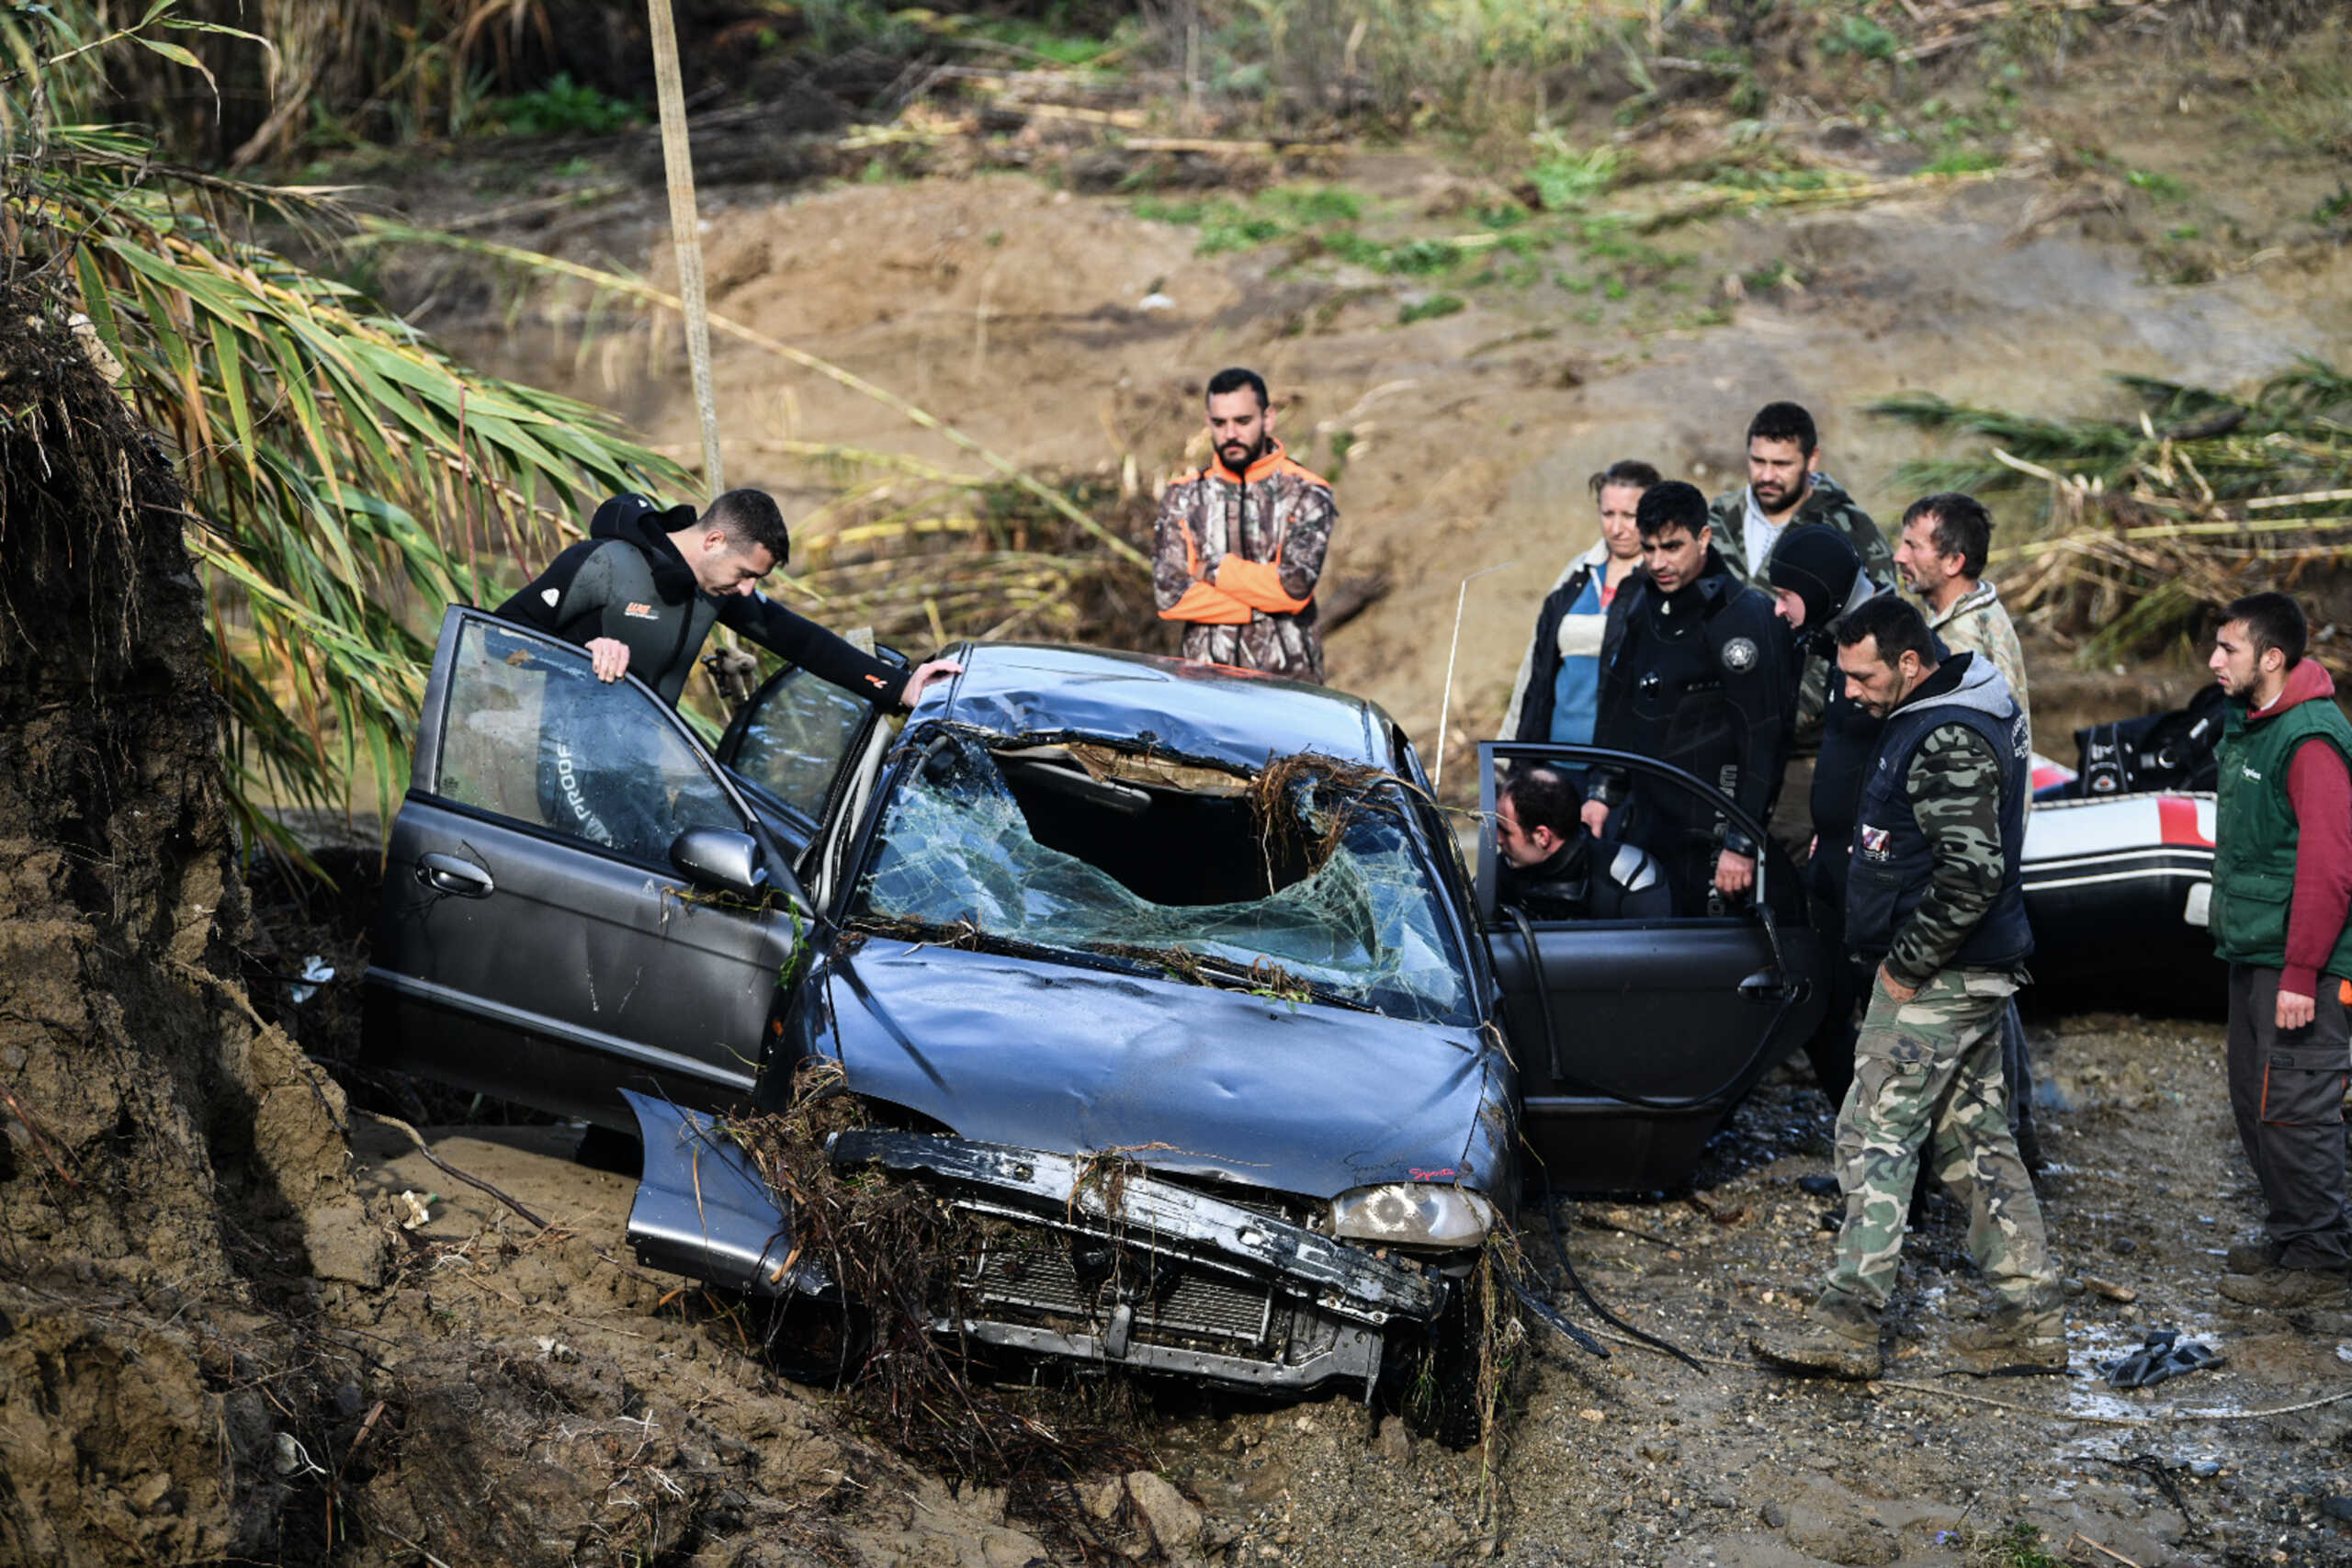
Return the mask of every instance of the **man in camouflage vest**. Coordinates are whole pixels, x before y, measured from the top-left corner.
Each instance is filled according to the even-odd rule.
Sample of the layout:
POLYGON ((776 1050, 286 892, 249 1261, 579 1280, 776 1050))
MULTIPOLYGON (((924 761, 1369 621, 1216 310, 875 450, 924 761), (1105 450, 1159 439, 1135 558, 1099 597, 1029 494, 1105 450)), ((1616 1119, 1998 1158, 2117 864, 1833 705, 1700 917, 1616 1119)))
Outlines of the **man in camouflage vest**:
POLYGON ((2266 1210, 2263 1237, 2230 1248, 2221 1293, 2235 1303, 2283 1312, 2346 1307, 2346 1265, 2352 1265, 2352 1210, 2347 1210, 2343 1105, 2352 1043, 2352 727, 2335 703, 2333 677, 2303 653, 2309 631, 2301 609, 2285 593, 2247 595, 2226 607, 2210 663, 2228 698, 2219 761, 2211 928, 2219 956, 2229 964, 2227 1056, 2230 1098, 2242 1145, 2259 1181, 2266 1210))
POLYGON ((1939 1179, 1968 1201, 1970 1254, 2000 1301, 1992 1320, 1953 1338, 1952 1359, 1974 1371, 2062 1370, 2067 1364, 2063 1314, 2038 1202, 2009 1133, 2000 1066, 2000 1021, 2032 947, 2018 876, 2030 768, 2022 713, 1996 668, 1966 652, 1936 662, 1935 645, 1918 611, 1894 595, 1883 595, 1850 609, 1837 629, 1838 664, 1850 696, 1887 723, 1862 787, 1848 869, 1847 942, 1877 970, 1836 1136, 1837 1174, 1847 1202, 1832 1269, 1806 1324, 1754 1335, 1750 1345, 1766 1360, 1798 1372, 1865 1380, 1881 1375, 1880 1317, 1896 1281, 1907 1214, 1923 1151, 1939 1179))
MULTIPOLYGON (((1993 523, 1989 511, 1973 497, 1959 492, 1943 492, 1920 498, 1905 510, 1893 558, 1906 590, 1921 598, 1930 631, 1951 650, 1973 652, 1997 667, 2027 717, 2029 748, 2031 742, 2030 689, 2020 641, 1995 585, 1983 578, 1993 523)), ((2011 1127, 2030 1170, 2042 1166, 2032 1111, 2033 1081, 2028 1039, 2013 1002, 2003 1020, 2004 1077, 2009 1088, 2011 1127)))
POLYGON ((1249 368, 1227 368, 1208 382, 1205 405, 1214 457, 1202 471, 1168 487, 1155 525, 1154 589, 1159 618, 1184 623, 1182 649, 1184 658, 1319 682, 1324 673, 1314 593, 1338 514, 1329 485, 1292 460, 1275 436, 1265 382, 1249 368))

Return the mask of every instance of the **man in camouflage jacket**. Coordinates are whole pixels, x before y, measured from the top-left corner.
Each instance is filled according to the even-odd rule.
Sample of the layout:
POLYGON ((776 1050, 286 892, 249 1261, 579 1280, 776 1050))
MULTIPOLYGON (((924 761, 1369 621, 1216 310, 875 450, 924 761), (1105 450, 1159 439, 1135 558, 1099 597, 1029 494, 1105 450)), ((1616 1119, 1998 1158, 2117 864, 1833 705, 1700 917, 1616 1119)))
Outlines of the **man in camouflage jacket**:
POLYGON ((1747 434, 1747 484, 1714 498, 1709 518, 1715 547, 1726 569, 1744 582, 1770 591, 1764 580, 1764 567, 1780 535, 1796 523, 1825 523, 1846 536, 1861 557, 1864 574, 1881 589, 1894 587, 1896 571, 1891 550, 1874 521, 1839 485, 1817 470, 1821 455, 1816 427, 1808 412, 1793 402, 1773 402, 1758 412, 1747 434))
MULTIPOLYGON (((1893 556, 1906 590, 1921 598, 1930 631, 1951 650, 1973 652, 1999 670, 2027 718, 2027 744, 2031 745, 2030 687, 2020 641, 1995 585, 1983 577, 1993 524, 1989 511, 1976 499, 1961 492, 1944 492, 1921 498, 1906 508, 1893 556)), ((2032 1111, 2033 1081, 2028 1040, 2013 1002, 2005 1016, 2003 1056, 2012 1130, 2030 1169, 2040 1169, 2042 1162, 2032 1111)))
POLYGON ((1987 509, 1976 499, 1958 491, 1923 496, 1905 510, 1893 559, 1906 589, 1921 599, 1930 629, 1951 650, 1980 653, 1999 670, 2030 720, 2030 687, 2019 637, 1994 584, 1983 579, 1993 522, 1987 509))
POLYGON ((1898 1275, 1903 1236, 1920 1158, 1970 1206, 1970 1254, 2001 1303, 1991 1321, 1953 1339, 1953 1359, 1975 1371, 2061 1371, 2067 1364, 2063 1316, 2039 1205, 2009 1131, 2001 1071, 2001 1021, 2033 944, 2023 909, 2019 869, 2030 767, 2022 712, 1993 665, 1963 652, 1936 663, 1933 640, 1916 607, 1884 594, 1852 609, 1838 627, 1838 664, 1851 696, 1887 723, 1862 789, 1848 875, 1846 939, 1859 959, 1878 966, 1836 1136, 1837 1174, 1847 1201, 1831 1271, 1806 1325, 1756 1334, 1750 1344, 1765 1359, 1796 1371, 1865 1380, 1881 1375, 1880 1317, 1898 1275))
POLYGON ((1153 577, 1159 616, 1184 623, 1182 648, 1184 658, 1319 682, 1324 675, 1314 595, 1338 513, 1329 485, 1289 458, 1274 434, 1264 382, 1254 372, 1238 368, 1222 371, 1209 382, 1206 401, 1214 457, 1201 472, 1170 485, 1157 518, 1153 577))

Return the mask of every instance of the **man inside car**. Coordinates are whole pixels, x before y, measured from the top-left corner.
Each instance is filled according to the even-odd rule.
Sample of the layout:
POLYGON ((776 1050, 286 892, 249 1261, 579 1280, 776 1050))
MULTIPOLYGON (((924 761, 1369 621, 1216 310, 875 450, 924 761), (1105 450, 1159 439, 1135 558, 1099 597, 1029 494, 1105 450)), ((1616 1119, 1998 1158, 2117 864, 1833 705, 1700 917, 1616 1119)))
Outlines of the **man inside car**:
POLYGON ((1533 920, 1658 919, 1672 915, 1672 895, 1654 859, 1640 848, 1591 835, 1578 818, 1584 793, 1562 769, 1536 762, 1515 767, 1498 793, 1497 813, 1499 904, 1520 908, 1533 920))

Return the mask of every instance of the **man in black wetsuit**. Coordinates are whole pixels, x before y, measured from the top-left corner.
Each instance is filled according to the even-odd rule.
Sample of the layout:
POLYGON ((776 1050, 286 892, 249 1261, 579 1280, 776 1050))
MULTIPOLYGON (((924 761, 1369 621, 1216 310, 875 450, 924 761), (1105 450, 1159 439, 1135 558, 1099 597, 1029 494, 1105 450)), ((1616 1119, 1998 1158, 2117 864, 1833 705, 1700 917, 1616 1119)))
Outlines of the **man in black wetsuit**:
MULTIPOLYGON (((1667 480, 1644 492, 1636 509, 1647 570, 1621 591, 1624 631, 1601 674, 1596 743, 1674 764, 1720 790, 1759 823, 1769 819, 1786 759, 1796 685, 1791 644, 1768 596, 1728 575, 1713 547, 1704 495, 1687 483, 1667 480)), ((1752 889, 1760 845, 1686 789, 1597 767, 1582 820, 1600 835, 1612 810, 1631 803, 1622 837, 1647 848, 1664 866, 1677 908, 1686 916, 1720 911, 1752 889)))
MULTIPOLYGON (((1819 933, 1829 973, 1829 1006, 1806 1051, 1817 1082, 1834 1107, 1842 1103, 1853 1075, 1857 1005, 1865 995, 1869 976, 1850 960, 1844 939, 1844 909, 1851 842, 1861 788, 1884 724, 1852 698, 1843 679, 1826 682, 1818 758, 1809 782, 1809 814, 1818 838, 1804 869, 1812 924, 1819 933)), ((1780 615, 1789 625, 1799 667, 1810 656, 1834 666, 1837 626, 1859 604, 1887 592, 1864 574, 1862 556, 1843 532, 1826 525, 1808 523, 1792 526, 1781 536, 1762 567, 1780 615)))
POLYGON ((1583 792, 1564 771, 1539 763, 1515 767, 1498 801, 1498 902, 1520 908, 1533 920, 1656 919, 1672 915, 1671 894, 1653 857, 1636 847, 1592 836, 1578 818, 1583 792))
POLYGON ((566 548, 545 571, 497 608, 497 615, 555 634, 587 649, 598 679, 610 682, 631 671, 674 706, 713 624, 723 624, 797 666, 876 704, 912 706, 932 680, 962 671, 952 661, 935 660, 904 672, 859 650, 845 640, 759 594, 757 583, 788 558, 789 535, 775 501, 762 491, 740 490, 720 494, 698 518, 691 504, 660 510, 641 494, 614 497, 594 513, 588 539, 566 548))

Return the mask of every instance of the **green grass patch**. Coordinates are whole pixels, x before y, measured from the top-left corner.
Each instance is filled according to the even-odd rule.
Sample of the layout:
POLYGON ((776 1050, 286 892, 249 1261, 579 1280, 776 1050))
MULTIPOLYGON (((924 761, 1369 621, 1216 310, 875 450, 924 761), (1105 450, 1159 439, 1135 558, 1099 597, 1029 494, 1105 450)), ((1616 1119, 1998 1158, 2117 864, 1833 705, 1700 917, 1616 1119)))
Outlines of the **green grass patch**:
POLYGON ((1109 38, 1092 38, 1061 32, 1043 22, 1023 18, 997 18, 982 22, 969 29, 968 37, 1007 46, 1007 51, 1025 55, 1037 62, 1072 68, 1090 67, 1114 46, 1109 38))
POLYGON ((2002 153, 1984 149, 1955 149, 1947 152, 1924 165, 1918 172, 1923 175, 1955 175, 1990 171, 2003 166, 2007 159, 2002 153))
POLYGON ((1901 39, 1897 35, 1868 16, 1858 12, 1849 12, 1840 17, 1838 23, 1821 39, 1820 48, 1825 55, 1851 55, 1872 61, 1892 61, 1901 48, 1901 39))
POLYGON ((1616 150, 1605 145, 1578 152, 1552 134, 1538 141, 1551 151, 1527 172, 1541 207, 1547 211, 1565 212, 1579 209, 1615 183, 1620 170, 1616 150))
POLYGON ((2159 172, 2141 169, 2128 169, 2124 175, 2127 183, 2134 188, 2146 193, 2157 201, 2165 202, 2186 199, 2192 188, 2177 178, 2159 172))
POLYGON ((1278 186, 1244 202, 1227 198, 1173 200, 1147 197, 1136 201, 1130 210, 1145 220, 1195 227, 1202 231, 1195 254, 1206 255, 1255 248, 1297 235, 1336 226, 1352 225, 1362 216, 1362 198, 1340 186, 1278 186))
POLYGON ((1466 309, 1466 300, 1456 295, 1441 293, 1400 307, 1397 318, 1400 326, 1457 314, 1466 309))
POLYGON ((2063 1568, 2062 1562, 2044 1547, 2042 1533, 2039 1528, 2021 1521, 2013 1521, 1997 1530, 1976 1533, 1969 1543, 1969 1560, 1978 1568, 2063 1568))
POLYGON ((1336 223, 1355 223, 1363 215, 1363 200, 1356 193, 1337 186, 1295 186, 1275 187, 1261 194, 1258 199, 1260 205, 1303 229, 1336 223))
POLYGON ((644 117, 638 106, 608 96, 592 85, 574 82, 567 73, 559 73, 541 88, 498 101, 492 109, 492 118, 511 134, 526 136, 569 134, 605 134, 639 124, 644 117))

